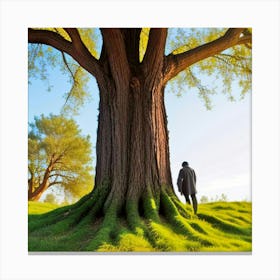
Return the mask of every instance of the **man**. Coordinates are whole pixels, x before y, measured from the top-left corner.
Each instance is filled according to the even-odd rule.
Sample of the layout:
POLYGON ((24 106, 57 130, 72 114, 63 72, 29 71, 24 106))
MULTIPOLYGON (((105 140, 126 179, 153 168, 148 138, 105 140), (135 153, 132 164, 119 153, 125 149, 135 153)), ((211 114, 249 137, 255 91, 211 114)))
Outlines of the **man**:
POLYGON ((196 192, 197 194, 196 187, 196 175, 194 170, 190 167, 189 166, 188 162, 183 162, 182 165, 183 168, 180 170, 179 175, 177 180, 177 184, 179 192, 184 195, 187 203, 191 205, 190 201, 189 196, 191 196, 193 208, 196 215, 197 211, 197 205, 196 192))

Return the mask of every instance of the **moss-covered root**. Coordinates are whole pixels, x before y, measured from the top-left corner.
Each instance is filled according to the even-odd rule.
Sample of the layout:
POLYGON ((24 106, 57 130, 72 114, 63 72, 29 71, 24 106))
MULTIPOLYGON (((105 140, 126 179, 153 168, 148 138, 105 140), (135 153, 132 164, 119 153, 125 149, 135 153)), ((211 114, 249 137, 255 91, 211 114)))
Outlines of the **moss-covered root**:
POLYGON ((143 217, 140 216, 140 212, 139 207, 143 208, 142 211, 146 214, 144 214, 146 219, 154 219, 158 220, 159 219, 158 215, 153 207, 153 202, 144 201, 143 199, 139 200, 131 200, 127 201, 126 206, 126 223, 127 221, 129 231, 135 235, 139 238, 143 238, 147 240, 148 243, 150 238, 149 233, 150 235, 150 233, 146 224, 143 218, 143 217))
POLYGON ((151 196, 145 196, 145 198, 137 199, 131 199, 126 202, 124 210, 125 210, 125 216, 121 216, 117 217, 116 212, 116 208, 107 209, 104 221, 100 228, 100 230, 94 239, 87 248, 90 250, 96 250, 100 252, 147 252, 156 251, 154 239, 151 232, 144 221, 148 219, 151 221, 155 220, 159 221, 158 211, 151 196))
POLYGON ((141 233, 136 233, 131 231, 125 227, 121 226, 120 226, 118 231, 117 232, 117 238, 115 242, 113 243, 103 243, 97 250, 97 251, 102 252, 152 252, 157 251, 155 246, 149 242, 149 240, 141 233))
POLYGON ((219 213, 212 214, 212 206, 205 205, 198 216, 193 215, 192 207, 183 205, 176 197, 165 189, 159 194, 152 193, 149 188, 137 199, 128 199, 122 204, 111 200, 107 209, 103 207, 109 191, 100 188, 85 197, 76 204, 58 211, 53 211, 43 215, 31 216, 30 222, 29 250, 34 251, 90 251, 113 252, 130 252, 135 251, 139 252, 154 251, 158 252, 167 251, 177 252, 196 251, 251 251, 251 228, 249 223, 239 218, 241 210, 246 211, 240 207, 219 213), (233 215, 237 216, 233 220, 233 215))
POLYGON ((139 207, 138 200, 128 200, 126 203, 126 210, 125 208, 127 222, 129 227, 132 231, 133 233, 142 235, 143 236, 146 229, 145 230, 145 226, 139 214, 139 207))
MULTIPOLYGON (((131 200, 126 201, 126 220, 131 231, 135 236, 138 245, 136 246, 139 250, 150 251, 155 251, 151 248, 156 248, 156 242, 155 237, 151 231, 149 227, 149 223, 153 222, 160 223, 159 208, 160 201, 160 197, 158 195, 158 199, 153 196, 150 188, 147 188, 147 190, 139 199, 131 200)), ((129 236, 130 240, 132 237, 130 234, 129 236)), ((121 238, 119 242, 123 242, 121 238)))
POLYGON ((174 231, 180 234, 180 233, 184 235, 187 239, 194 241, 198 241, 204 246, 210 246, 217 245, 214 241, 206 236, 200 232, 196 231, 189 223, 188 220, 181 216, 177 208, 171 198, 164 192, 163 191, 161 198, 161 199, 163 210, 168 221, 171 225, 174 231))
POLYGON ((156 222, 160 222, 159 212, 160 202, 160 196, 158 193, 158 197, 154 195, 153 196, 150 188, 147 188, 147 192, 143 195, 141 200, 143 208, 143 214, 146 219, 151 220, 156 222))
POLYGON ((116 236, 117 229, 118 223, 117 210, 117 206, 112 203, 107 210, 103 221, 100 227, 92 241, 90 242, 86 248, 87 251, 97 251, 99 247, 107 243, 111 244, 113 243, 116 236))

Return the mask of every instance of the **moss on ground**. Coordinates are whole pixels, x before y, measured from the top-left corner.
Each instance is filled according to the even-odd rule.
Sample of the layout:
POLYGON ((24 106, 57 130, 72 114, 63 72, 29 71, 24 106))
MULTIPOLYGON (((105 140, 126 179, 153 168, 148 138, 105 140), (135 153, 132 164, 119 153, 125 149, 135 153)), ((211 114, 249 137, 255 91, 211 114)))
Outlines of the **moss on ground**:
MULTIPOLYGON (((122 213, 118 214, 113 206, 106 210, 105 215, 100 211, 103 200, 88 196, 73 205, 55 209, 55 205, 39 205, 33 202, 29 203, 29 251, 71 251, 128 252, 250 252, 252 248, 252 225, 251 202, 218 202, 199 205, 198 215, 194 215, 191 207, 180 202, 163 193, 159 202, 161 206, 160 211, 156 211, 157 204, 148 196, 143 207, 143 213, 139 214, 136 202, 128 202, 126 206, 126 217, 122 213)), ((103 195, 98 194, 99 198, 103 195)))

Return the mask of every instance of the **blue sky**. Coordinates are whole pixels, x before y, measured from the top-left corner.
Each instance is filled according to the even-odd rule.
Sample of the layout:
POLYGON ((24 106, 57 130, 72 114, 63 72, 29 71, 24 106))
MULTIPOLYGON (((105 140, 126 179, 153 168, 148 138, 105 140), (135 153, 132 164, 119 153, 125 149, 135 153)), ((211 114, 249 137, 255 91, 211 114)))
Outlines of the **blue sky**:
MULTIPOLYGON (((198 179, 197 187, 198 191, 198 199, 204 195, 210 199, 225 194, 229 200, 251 200, 251 96, 247 95, 244 99, 234 102, 228 101, 227 97, 219 92, 211 97, 213 109, 208 111, 199 97, 195 89, 184 88, 182 96, 178 97, 172 92, 170 92, 168 84, 165 93, 165 101, 168 118, 168 126, 170 142, 170 154, 172 177, 175 190, 177 191, 176 180, 182 161, 188 161, 196 171, 198 179)), ((28 89, 29 94, 28 105, 28 119, 31 123, 35 116, 42 114, 59 113, 65 101, 62 95, 69 90, 70 86, 66 78, 58 71, 51 72, 49 79, 53 89, 49 92, 45 81, 33 80, 28 89)), ((94 158, 96 140, 98 104, 98 90, 95 80, 91 79, 89 83, 89 88, 93 99, 81 109, 79 115, 74 117, 82 130, 83 134, 91 136, 94 158)), ((240 93, 240 88, 233 86, 233 95, 238 97, 240 93)), ((181 201, 185 200, 180 196, 181 201)), ((220 85, 216 84, 218 89, 220 85)))
POLYGON ((175 183, 176 177, 182 161, 187 160, 196 171, 198 179, 198 197, 204 195, 214 198, 224 193, 231 200, 241 200, 246 199, 251 200, 251 184, 250 180, 251 164, 251 100, 250 96, 246 96, 243 100, 235 102, 229 102, 225 96, 221 94, 215 95, 212 99, 214 107, 211 111, 207 111, 202 102, 193 91, 189 91, 179 98, 175 97, 170 94, 166 95, 166 104, 168 116, 168 125, 170 133, 170 148, 171 166, 173 181, 175 183))

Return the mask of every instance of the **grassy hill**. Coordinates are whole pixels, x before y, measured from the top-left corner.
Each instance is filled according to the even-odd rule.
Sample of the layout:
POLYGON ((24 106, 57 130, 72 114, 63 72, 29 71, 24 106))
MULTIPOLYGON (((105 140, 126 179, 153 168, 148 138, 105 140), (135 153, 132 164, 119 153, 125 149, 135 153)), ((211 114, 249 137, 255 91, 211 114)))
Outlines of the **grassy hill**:
POLYGON ((48 203, 44 202, 40 202, 30 201, 28 203, 28 214, 30 215, 37 214, 41 214, 49 212, 59 207, 59 205, 55 204, 48 203))
MULTIPOLYGON (((177 222, 179 226, 175 228, 171 228, 170 224, 166 223, 162 217, 161 224, 150 220, 144 221, 150 232, 144 235, 139 231, 139 233, 132 232, 127 226, 124 220, 120 220, 119 227, 113 235, 108 238, 104 238, 103 244, 93 251, 110 252, 163 252, 167 251, 174 252, 250 252, 252 247, 252 226, 251 203, 247 202, 211 202, 213 203, 201 204, 200 203, 197 216, 193 215, 191 206, 182 205, 186 210, 187 215, 186 219, 178 216, 177 222)), ((91 221, 87 219, 77 222, 75 220, 71 226, 65 224, 63 219, 54 224, 47 223, 60 213, 62 208, 52 211, 59 206, 46 203, 29 202, 29 251, 91 251, 88 246, 97 235, 100 220, 91 221)), ((99 232, 98 237, 102 238, 99 232)))

